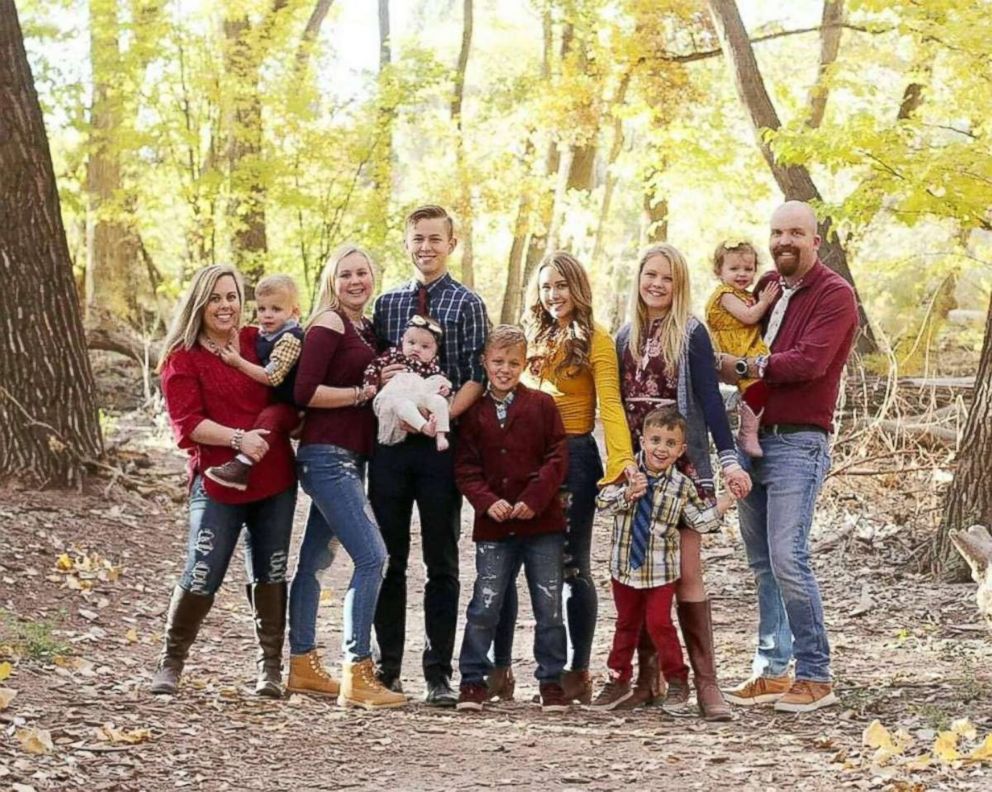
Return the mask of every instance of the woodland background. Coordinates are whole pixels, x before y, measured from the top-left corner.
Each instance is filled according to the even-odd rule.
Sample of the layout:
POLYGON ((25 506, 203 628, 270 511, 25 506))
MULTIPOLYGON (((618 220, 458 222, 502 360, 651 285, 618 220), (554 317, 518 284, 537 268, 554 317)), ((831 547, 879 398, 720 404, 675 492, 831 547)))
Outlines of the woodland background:
MULTIPOLYGON (((662 776, 704 788, 981 788, 992 756, 991 650, 950 531, 992 522, 992 128, 992 2, 957 0, 501 0, 0 0, 0 340, 0 510, 6 551, 0 562, 0 782, 16 789, 248 788, 431 787, 441 765, 451 788, 500 783, 536 789, 648 784, 662 776), (402 217, 419 202, 444 203, 458 219, 454 274, 483 294, 494 321, 519 318, 524 284, 544 253, 559 246, 573 251, 593 275, 598 320, 618 326, 638 248, 657 239, 673 242, 690 260, 696 311, 714 285, 708 258, 719 240, 748 238, 764 249, 770 212, 784 197, 813 201, 820 213, 824 261, 857 286, 864 329, 848 370, 830 474, 814 528, 814 552, 825 588, 844 707, 795 721, 756 711, 725 727, 666 725, 651 711, 617 719, 585 714, 552 724, 521 703, 473 726, 414 707, 392 726, 371 716, 341 716, 314 702, 258 703, 243 690, 250 656, 246 611, 232 584, 193 664, 185 697, 164 708, 144 694, 185 532, 180 456, 171 443, 153 370, 171 309, 193 270, 207 263, 234 262, 252 282, 268 271, 297 276, 307 312, 324 259, 343 241, 365 245, 381 265, 383 289, 409 276, 402 217), (402 758, 403 773, 348 760, 384 751, 402 758), (323 780, 291 760, 301 750, 338 772, 323 780), (612 751, 626 759, 605 769, 591 760, 612 751)), ((707 555, 722 667, 746 673, 754 596, 741 550, 710 546, 707 555)), ((340 629, 332 596, 322 638, 335 658, 340 629)), ((604 658, 612 613, 602 613, 595 663, 604 658)), ((335 566, 333 586, 345 584, 345 564, 335 566)))

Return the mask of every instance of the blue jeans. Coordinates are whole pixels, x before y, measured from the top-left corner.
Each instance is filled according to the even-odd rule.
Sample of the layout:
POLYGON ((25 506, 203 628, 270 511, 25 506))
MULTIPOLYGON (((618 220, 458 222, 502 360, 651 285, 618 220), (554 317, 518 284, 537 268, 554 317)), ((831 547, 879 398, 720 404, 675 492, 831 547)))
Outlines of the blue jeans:
POLYGON ((564 538, 562 534, 545 534, 528 537, 516 537, 497 542, 479 542, 476 546, 476 564, 477 576, 468 610, 459 662, 462 683, 482 683, 493 667, 488 654, 500 617, 508 580, 523 566, 529 587, 535 620, 534 655, 537 665, 535 676, 541 683, 558 681, 566 660, 566 637, 562 614, 562 566, 564 538))
POLYGON ((759 614, 758 641, 753 670, 755 675, 780 676, 787 673, 793 654, 796 660, 796 678, 821 682, 830 682, 830 652, 818 585, 810 564, 809 537, 816 498, 830 464, 827 437, 823 432, 811 431, 779 435, 763 433, 759 440, 765 456, 744 461, 750 466, 753 485, 750 495, 739 503, 740 526, 750 566, 756 578, 759 614))
POLYGON ((297 491, 295 485, 281 493, 259 501, 240 504, 224 504, 211 499, 204 490, 202 477, 196 476, 189 497, 189 529, 186 562, 179 584, 187 592, 211 596, 220 588, 242 529, 246 529, 245 560, 247 579, 252 583, 280 583, 285 581, 297 491))
MULTIPOLYGON (((592 434, 568 437, 569 465, 562 493, 565 505, 566 531, 564 554, 564 598, 569 661, 568 666, 570 670, 588 670, 598 611, 598 597, 591 573, 591 547, 598 482, 604 474, 597 444, 592 434)), ((515 573, 510 580, 494 641, 493 652, 496 666, 511 666, 513 638, 518 608, 515 573)))
POLYGON ((289 617, 291 654, 304 654, 316 647, 315 628, 321 588, 320 574, 332 564, 338 541, 354 562, 354 571, 344 598, 343 655, 346 662, 357 662, 370 656, 371 627, 387 559, 386 549, 364 491, 364 459, 357 454, 333 444, 309 444, 300 447, 297 456, 298 473, 303 490, 313 499, 290 593, 289 617))

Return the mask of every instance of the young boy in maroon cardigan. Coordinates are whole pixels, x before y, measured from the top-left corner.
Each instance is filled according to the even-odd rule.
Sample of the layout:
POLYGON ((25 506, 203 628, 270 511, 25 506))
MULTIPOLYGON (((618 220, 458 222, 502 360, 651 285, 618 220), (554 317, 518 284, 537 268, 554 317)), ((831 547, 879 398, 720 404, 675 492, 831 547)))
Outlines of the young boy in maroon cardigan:
POLYGON ((473 539, 476 543, 476 580, 467 618, 459 662, 461 677, 458 710, 481 710, 490 697, 485 681, 492 669, 489 654, 505 594, 522 564, 526 575, 536 624, 534 646, 542 710, 565 711, 569 705, 558 682, 566 660, 566 636, 562 614, 562 573, 565 521, 559 493, 567 472, 567 443, 563 423, 552 397, 518 383, 526 361, 526 336, 518 327, 500 325, 488 337, 482 359, 489 383, 485 396, 468 409, 461 419, 455 466, 456 485, 475 510, 473 539))

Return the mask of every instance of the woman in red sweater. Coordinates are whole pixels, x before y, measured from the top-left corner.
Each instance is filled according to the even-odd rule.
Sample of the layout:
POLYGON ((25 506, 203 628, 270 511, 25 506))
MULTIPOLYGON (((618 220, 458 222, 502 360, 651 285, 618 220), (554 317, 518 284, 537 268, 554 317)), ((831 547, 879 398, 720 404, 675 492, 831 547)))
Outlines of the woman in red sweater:
POLYGON ((286 572, 296 494, 293 454, 286 436, 298 419, 292 406, 286 404, 279 432, 267 438, 268 430, 252 428, 259 413, 272 403, 273 390, 222 362, 219 351, 235 345, 244 359, 257 364, 255 327, 240 327, 243 295, 240 274, 231 266, 213 265, 199 269, 178 306, 159 367, 166 407, 177 443, 189 454, 189 534, 186 563, 169 608, 164 645, 151 687, 152 693, 175 693, 187 654, 223 580, 243 525, 246 529, 247 594, 253 609, 255 632, 259 647, 256 694, 273 697, 281 696, 281 659, 287 599, 286 572), (240 452, 256 460, 246 491, 222 487, 202 476, 207 467, 224 464, 240 452))

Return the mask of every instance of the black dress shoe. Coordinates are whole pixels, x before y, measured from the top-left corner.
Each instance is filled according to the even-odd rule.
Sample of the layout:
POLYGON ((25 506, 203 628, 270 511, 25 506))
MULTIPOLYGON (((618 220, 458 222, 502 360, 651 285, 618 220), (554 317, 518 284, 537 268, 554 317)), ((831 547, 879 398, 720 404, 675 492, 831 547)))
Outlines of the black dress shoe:
POLYGON ((448 677, 442 677, 436 680, 427 680, 424 701, 428 706, 443 707, 455 707, 458 701, 458 695, 451 687, 448 677))

